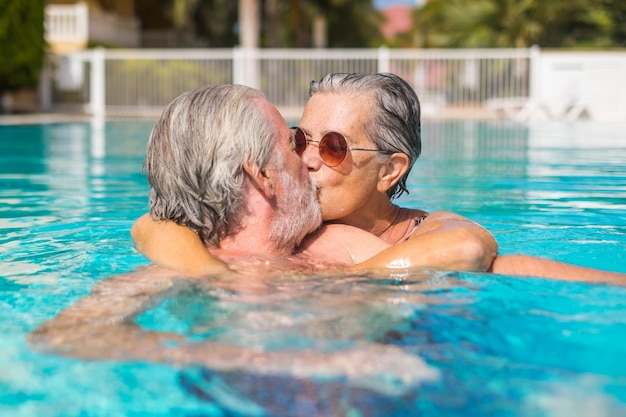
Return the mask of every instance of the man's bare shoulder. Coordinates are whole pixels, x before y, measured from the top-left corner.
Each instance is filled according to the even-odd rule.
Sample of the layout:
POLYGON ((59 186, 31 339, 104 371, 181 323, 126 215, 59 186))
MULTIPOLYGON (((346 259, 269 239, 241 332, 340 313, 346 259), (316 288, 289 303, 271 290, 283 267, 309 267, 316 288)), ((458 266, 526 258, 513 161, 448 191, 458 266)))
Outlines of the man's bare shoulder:
POLYGON ((380 238, 366 231, 352 226, 341 224, 324 224, 316 232, 308 236, 298 248, 297 253, 310 257, 315 257, 337 265, 353 265, 364 261, 390 246, 380 238))

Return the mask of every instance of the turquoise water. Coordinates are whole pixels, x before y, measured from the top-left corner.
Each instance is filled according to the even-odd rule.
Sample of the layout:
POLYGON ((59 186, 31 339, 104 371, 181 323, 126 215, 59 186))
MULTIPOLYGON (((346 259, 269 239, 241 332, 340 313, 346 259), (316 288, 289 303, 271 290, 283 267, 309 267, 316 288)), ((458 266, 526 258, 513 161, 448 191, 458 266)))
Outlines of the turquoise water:
MULTIPOLYGON (((26 335, 88 293, 98 281, 148 264, 133 248, 128 231, 134 219, 147 210, 148 187, 140 169, 151 121, 113 121, 105 122, 0 127, 0 416, 404 416, 626 416, 626 287, 464 273, 430 274, 414 273, 372 277, 279 277, 254 297, 215 285, 188 288, 141 315, 134 321, 144 329, 181 333, 191 340, 211 340, 296 354, 304 348, 322 353, 351 347, 363 354, 355 365, 360 369, 382 359, 361 346, 368 343, 394 347, 426 364, 424 370, 408 369, 412 382, 393 379, 393 357, 387 374, 354 381, 341 376, 298 378, 288 371, 268 375, 256 369, 224 370, 145 361, 87 360, 37 353, 27 344, 26 335)), ((459 212, 487 227, 498 238, 501 253, 522 253, 626 273, 626 126, 586 123, 520 126, 506 123, 465 122, 425 122, 423 155, 416 164, 410 183, 411 193, 402 203, 431 211, 442 209, 459 212)))

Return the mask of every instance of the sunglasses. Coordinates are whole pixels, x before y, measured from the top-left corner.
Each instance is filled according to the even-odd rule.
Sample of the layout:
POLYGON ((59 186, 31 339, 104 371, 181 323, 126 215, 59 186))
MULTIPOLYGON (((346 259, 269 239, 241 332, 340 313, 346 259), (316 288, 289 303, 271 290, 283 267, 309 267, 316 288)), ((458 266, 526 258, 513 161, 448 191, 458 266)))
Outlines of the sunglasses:
POLYGON ((376 152, 386 154, 391 154, 394 152, 375 149, 368 149, 352 147, 348 147, 347 141, 343 135, 337 132, 329 132, 324 135, 320 141, 308 140, 303 130, 297 127, 291 127, 294 149, 299 156, 303 154, 306 148, 309 143, 316 143, 318 147, 320 158, 324 164, 330 167, 335 167, 341 164, 345 159, 349 151, 363 151, 376 152))

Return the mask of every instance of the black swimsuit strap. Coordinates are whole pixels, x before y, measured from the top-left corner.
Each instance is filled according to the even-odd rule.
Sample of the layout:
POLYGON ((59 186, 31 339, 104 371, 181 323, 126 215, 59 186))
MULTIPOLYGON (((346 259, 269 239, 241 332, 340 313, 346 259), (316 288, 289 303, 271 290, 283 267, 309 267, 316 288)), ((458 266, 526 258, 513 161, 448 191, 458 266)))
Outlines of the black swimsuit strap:
POLYGON ((415 222, 413 227, 411 231, 405 236, 404 241, 408 240, 415 232, 417 228, 423 221, 428 215, 427 214, 416 218, 415 217, 415 222))

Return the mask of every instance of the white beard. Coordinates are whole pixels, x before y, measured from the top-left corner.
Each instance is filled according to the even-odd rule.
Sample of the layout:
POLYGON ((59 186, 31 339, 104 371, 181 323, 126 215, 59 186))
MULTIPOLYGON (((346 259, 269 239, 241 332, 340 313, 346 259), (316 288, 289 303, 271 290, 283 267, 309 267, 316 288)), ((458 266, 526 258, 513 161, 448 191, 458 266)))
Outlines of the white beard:
POLYGON ((270 239, 276 243, 278 247, 292 253, 306 235, 316 230, 322 224, 322 215, 316 187, 312 180, 308 177, 307 181, 300 183, 284 170, 280 170, 278 178, 284 195, 283 199, 277 201, 277 211, 271 226, 270 239))

